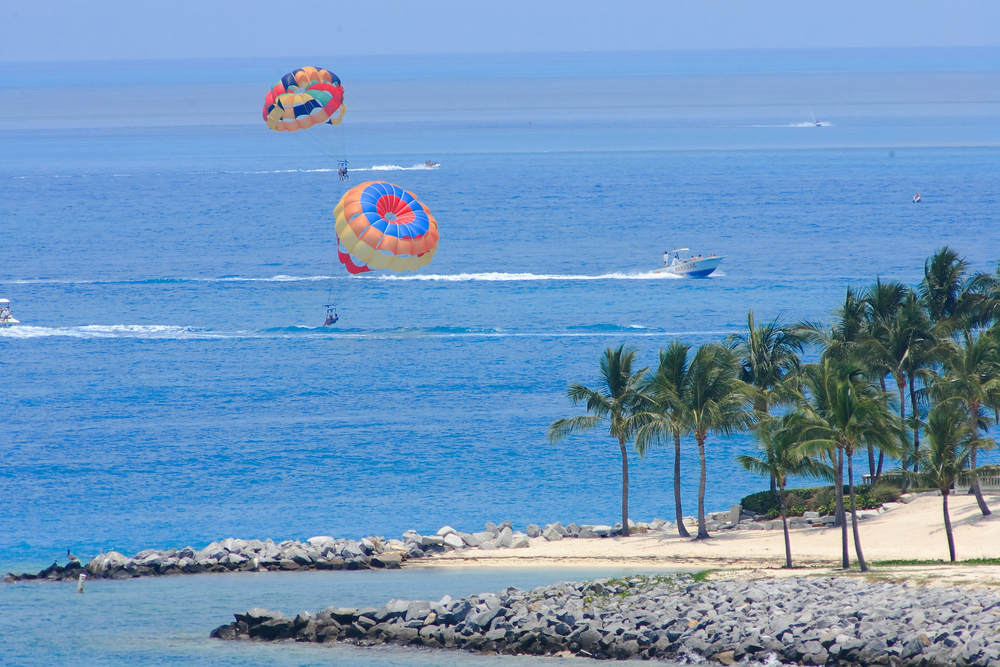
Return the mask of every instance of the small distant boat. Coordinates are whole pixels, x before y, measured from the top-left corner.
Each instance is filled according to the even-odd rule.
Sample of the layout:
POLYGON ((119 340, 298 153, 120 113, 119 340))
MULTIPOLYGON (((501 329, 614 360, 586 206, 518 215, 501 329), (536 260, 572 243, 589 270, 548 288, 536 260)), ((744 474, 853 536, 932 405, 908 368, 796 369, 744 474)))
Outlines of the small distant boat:
POLYGON ((20 324, 19 320, 15 319, 12 314, 10 308, 10 300, 5 298, 0 298, 0 327, 7 327, 20 324))
POLYGON ((715 271, 725 257, 712 255, 707 258, 699 255, 683 259, 679 253, 690 250, 686 248, 679 248, 664 253, 664 268, 655 270, 654 273, 664 273, 687 277, 702 278, 707 277, 715 271))
POLYGON ((822 125, 821 121, 817 120, 815 122, 815 126, 818 127, 822 127, 822 125))
POLYGON ((426 168, 435 168, 440 166, 440 163, 434 162, 430 160, 426 160, 424 164, 426 168))
POLYGON ((922 200, 921 195, 918 191, 913 197, 913 202, 916 203, 920 203, 922 200))

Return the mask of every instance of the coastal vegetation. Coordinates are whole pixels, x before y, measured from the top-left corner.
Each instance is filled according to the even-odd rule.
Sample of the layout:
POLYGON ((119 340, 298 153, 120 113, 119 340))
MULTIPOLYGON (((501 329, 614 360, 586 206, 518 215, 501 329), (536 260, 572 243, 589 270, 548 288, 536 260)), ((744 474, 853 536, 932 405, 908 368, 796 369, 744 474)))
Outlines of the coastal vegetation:
POLYGON ((760 321, 749 311, 746 331, 695 348, 677 339, 659 351, 657 368, 636 370, 636 349, 608 349, 601 358, 599 391, 573 383, 567 393, 574 404, 585 403, 589 415, 555 420, 548 431, 551 442, 605 422, 621 448, 623 467, 622 535, 628 535, 627 443, 632 440, 640 457, 659 447, 674 445, 673 483, 678 532, 686 537, 680 499, 682 438, 693 438, 699 453, 698 529, 695 539, 709 538, 704 502, 707 483, 706 452, 710 437, 752 432, 759 450, 738 455, 740 466, 770 480, 770 490, 743 500, 751 511, 783 519, 787 568, 793 565, 787 518, 810 510, 833 515, 842 536, 842 568, 850 568, 850 541, 861 571, 867 570, 858 528, 858 510, 877 507, 915 485, 940 491, 951 560, 957 559, 947 502, 956 484, 968 483, 983 515, 991 513, 983 498, 978 475, 997 472, 997 466, 978 466, 977 453, 997 446, 987 432, 1000 418, 1000 273, 973 272, 956 251, 945 246, 925 261, 923 278, 917 287, 878 278, 866 289, 850 287, 828 323, 760 321), (807 490, 788 489, 790 481, 807 477, 828 479, 833 486, 807 490), (865 455, 868 471, 864 485, 856 484, 855 454, 865 455))

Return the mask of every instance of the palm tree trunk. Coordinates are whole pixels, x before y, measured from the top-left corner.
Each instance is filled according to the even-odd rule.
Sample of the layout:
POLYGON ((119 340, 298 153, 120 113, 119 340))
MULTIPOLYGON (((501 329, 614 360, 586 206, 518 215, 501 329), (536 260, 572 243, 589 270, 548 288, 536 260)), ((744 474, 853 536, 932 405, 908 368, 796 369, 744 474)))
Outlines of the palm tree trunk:
POLYGON ((705 539, 710 537, 707 530, 704 505, 707 477, 705 447, 705 434, 699 431, 695 433, 699 450, 700 466, 700 476, 698 502, 698 530, 696 539, 705 539))
POLYGON ((855 494, 855 490, 853 482, 853 467, 852 463, 853 457, 853 451, 846 454, 848 465, 848 478, 849 490, 852 508, 852 526, 855 549, 858 558, 860 569, 862 573, 867 572, 867 566, 862 551, 859 534, 855 494))
MULTIPOLYGON (((905 400, 905 381, 897 379, 897 386, 900 397, 900 418, 901 426, 905 435, 906 424, 905 409, 906 405, 905 400)), ((901 464, 903 471, 908 471, 909 456, 905 449, 902 453, 901 464)), ((908 477, 904 474, 901 484, 901 492, 905 493, 908 486, 908 477)))
MULTIPOLYGON (((915 390, 915 379, 912 371, 909 376, 909 386, 911 405, 911 414, 916 425, 918 414, 917 402, 915 390)), ((920 429, 918 425, 913 430, 913 445, 914 467, 914 472, 918 472, 919 460, 919 448, 920 444, 919 435, 920 429)))
POLYGON ((630 537, 628 521, 628 489, 629 485, 628 474, 628 463, 626 443, 623 437, 619 437, 620 446, 622 458, 622 524, 621 537, 630 537))
MULTIPOLYGON (((972 477, 970 486, 974 493, 979 507, 983 515, 987 516, 992 513, 985 501, 983 497, 979 480, 978 475, 975 471, 977 464, 977 458, 978 448, 973 445, 971 457, 972 477)), ((969 405, 972 433, 975 438, 978 438, 978 418, 979 402, 973 400, 969 405)))
POLYGON ((849 545, 847 531, 844 501, 843 494, 843 450, 837 447, 837 472, 835 481, 836 487, 836 509, 835 526, 839 524, 842 534, 842 565, 843 569, 849 569, 849 545))
POLYGON ((956 560, 956 556, 948 503, 949 489, 942 489, 942 501, 945 526, 949 548, 950 557, 950 561, 954 563, 956 560))
POLYGON ((690 534, 684 525, 681 498, 681 464, 680 460, 681 454, 681 442, 679 433, 674 433, 675 449, 674 472, 674 494, 676 513, 676 522, 678 533, 680 537, 690 537, 690 534))
MULTIPOLYGON (((880 448, 877 465, 872 473, 872 486, 874 487, 880 479, 882 473, 884 461, 884 453, 880 448)), ((880 377, 880 384, 883 395, 887 389, 884 375, 880 377)), ((869 444, 869 464, 872 468, 872 460, 873 446, 869 444)))
MULTIPOLYGON (((971 487, 975 495, 979 507, 983 515, 988 517, 992 512, 984 500, 978 476, 975 472, 972 472, 971 487)), ((971 465, 974 470, 977 466, 977 458, 978 448, 973 448, 971 456, 971 465)))
POLYGON ((792 559, 790 545, 790 539, 787 521, 787 500, 784 488, 782 485, 781 492, 781 515, 783 526, 785 546, 786 556, 786 569, 792 569, 792 559))
POLYGON ((776 480, 775 479, 773 475, 770 478, 770 492, 773 494, 777 492, 776 480))
POLYGON ((876 466, 874 452, 874 445, 868 444, 868 452, 869 474, 872 486, 874 487, 878 480, 878 476, 876 472, 876 466))

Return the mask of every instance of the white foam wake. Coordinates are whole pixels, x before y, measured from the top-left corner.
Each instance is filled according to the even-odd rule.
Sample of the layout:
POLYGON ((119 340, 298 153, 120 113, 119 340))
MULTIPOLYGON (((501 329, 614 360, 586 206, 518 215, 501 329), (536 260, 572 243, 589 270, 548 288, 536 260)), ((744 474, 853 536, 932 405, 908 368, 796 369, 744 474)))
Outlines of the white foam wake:
POLYGON ((89 339, 139 338, 146 339, 212 339, 237 337, 233 334, 223 334, 183 327, 163 325, 87 325, 75 327, 45 327, 20 325, 7 328, 0 329, 0 338, 21 339, 58 337, 89 339))
POLYGON ((431 170, 435 169, 440 165, 428 166, 425 164, 421 163, 408 167, 390 164, 382 165, 375 165, 369 168, 356 168, 350 169, 351 172, 362 171, 398 171, 421 170, 431 170))
POLYGON ((436 281, 459 282, 479 281, 494 282, 540 281, 583 281, 606 280, 648 280, 677 279, 682 277, 673 274, 649 272, 629 274, 620 272, 616 272, 597 275, 551 274, 514 273, 487 272, 483 273, 437 274, 428 274, 406 275, 393 274, 373 276, 361 276, 365 279, 371 279, 395 281, 436 281))

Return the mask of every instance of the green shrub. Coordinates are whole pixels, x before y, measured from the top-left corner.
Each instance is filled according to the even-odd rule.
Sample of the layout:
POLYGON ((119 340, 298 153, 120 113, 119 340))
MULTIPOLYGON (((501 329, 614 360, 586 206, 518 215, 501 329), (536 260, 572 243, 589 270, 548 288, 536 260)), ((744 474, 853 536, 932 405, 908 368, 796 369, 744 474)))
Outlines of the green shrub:
POLYGON ((780 501, 778 493, 767 490, 761 492, 755 493, 743 498, 740 503, 746 511, 756 514, 765 514, 771 510, 780 510, 780 501))

